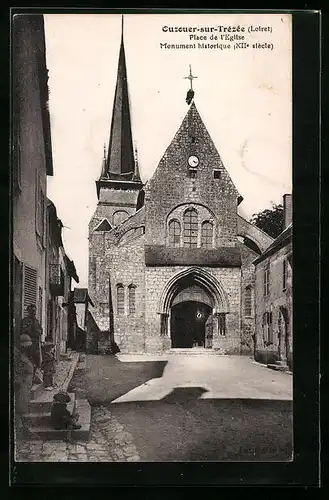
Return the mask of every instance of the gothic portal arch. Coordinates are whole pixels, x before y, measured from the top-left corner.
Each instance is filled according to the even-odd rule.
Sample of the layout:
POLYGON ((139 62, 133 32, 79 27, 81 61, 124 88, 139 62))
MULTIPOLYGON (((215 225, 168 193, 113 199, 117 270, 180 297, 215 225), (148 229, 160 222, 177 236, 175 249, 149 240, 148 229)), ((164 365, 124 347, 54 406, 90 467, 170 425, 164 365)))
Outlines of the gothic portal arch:
POLYGON ((200 332, 195 336, 198 340, 198 346, 212 347, 212 340, 207 343, 207 331, 211 331, 208 336, 211 340, 214 333, 218 332, 218 328, 220 317, 229 313, 229 301, 226 293, 220 282, 210 273, 202 268, 196 267, 192 267, 176 273, 166 284, 161 294, 158 311, 161 317, 161 329, 160 334, 171 338, 172 343, 172 347, 192 347, 194 343, 192 330, 197 330, 197 320, 203 321, 200 332), (184 339, 179 339, 177 335, 177 329, 182 332, 185 330, 184 339), (177 328, 173 325, 178 325, 177 321, 177 314, 182 322, 177 328), (178 341, 182 340, 182 345, 178 341))
POLYGON ((172 277, 166 284, 161 295, 158 310, 160 314, 169 314, 172 302, 177 293, 186 288, 192 284, 198 285, 204 289, 213 299, 214 307, 214 313, 229 313, 229 301, 226 293, 220 282, 210 273, 202 268, 196 267, 192 267, 179 272, 172 277))

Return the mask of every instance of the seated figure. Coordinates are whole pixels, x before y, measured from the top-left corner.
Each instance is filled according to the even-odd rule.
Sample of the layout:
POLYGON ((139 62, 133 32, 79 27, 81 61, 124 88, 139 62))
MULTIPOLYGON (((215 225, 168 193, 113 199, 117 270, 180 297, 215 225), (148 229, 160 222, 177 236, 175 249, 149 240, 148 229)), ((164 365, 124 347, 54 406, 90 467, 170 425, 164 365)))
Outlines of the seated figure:
POLYGON ((72 412, 72 415, 67 408, 67 404, 71 401, 71 399, 68 393, 63 391, 61 391, 54 395, 52 404, 51 409, 51 423, 54 428, 58 430, 67 429, 68 433, 67 439, 71 441, 71 431, 76 429, 80 429, 81 425, 77 423, 80 414, 72 412))

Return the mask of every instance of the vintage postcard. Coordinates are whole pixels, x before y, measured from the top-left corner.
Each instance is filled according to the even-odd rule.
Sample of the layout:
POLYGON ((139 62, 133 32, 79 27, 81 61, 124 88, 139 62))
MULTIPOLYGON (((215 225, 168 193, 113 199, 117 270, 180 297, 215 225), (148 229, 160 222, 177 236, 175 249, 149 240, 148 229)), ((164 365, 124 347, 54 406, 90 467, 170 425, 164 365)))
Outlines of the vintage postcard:
POLYGON ((13 188, 13 311, 15 462, 289 462, 293 460, 293 300, 292 135, 292 16, 288 13, 233 13, 209 14, 112 13, 92 14, 55 13, 15 15, 12 28, 13 104, 12 176, 13 188))

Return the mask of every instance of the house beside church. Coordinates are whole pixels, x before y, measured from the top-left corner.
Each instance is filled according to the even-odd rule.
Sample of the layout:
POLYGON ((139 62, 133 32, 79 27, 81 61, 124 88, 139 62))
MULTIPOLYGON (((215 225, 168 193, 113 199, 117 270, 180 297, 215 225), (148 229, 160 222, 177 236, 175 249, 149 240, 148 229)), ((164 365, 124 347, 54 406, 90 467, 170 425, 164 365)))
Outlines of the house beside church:
POLYGON ((252 354, 255 319, 254 301, 255 285, 254 260, 274 242, 271 237, 241 217, 237 212, 242 198, 225 167, 193 98, 177 132, 165 151, 151 179, 144 186, 140 178, 138 162, 133 149, 124 43, 122 35, 119 57, 117 78, 108 151, 104 158, 101 175, 96 184, 98 199, 97 207, 89 225, 89 279, 88 290, 94 305, 94 317, 101 331, 109 331, 109 344, 116 342, 122 353, 154 353, 177 349, 211 349, 220 353, 252 354))
POLYGON ((11 164, 12 208, 12 265, 11 274, 12 292, 13 338, 16 345, 19 341, 21 320, 25 316, 28 306, 32 304, 36 306, 36 315, 45 333, 47 326, 46 296, 47 292, 46 277, 46 258, 47 236, 46 220, 47 202, 47 176, 53 176, 53 166, 50 123, 48 104, 49 97, 44 26, 43 16, 37 14, 25 15, 15 15, 12 33, 12 89, 14 98, 12 104, 12 149, 11 164))
POLYGON ((274 369, 292 369, 292 354, 293 350, 292 333, 292 227, 292 194, 285 194, 283 198, 284 216, 284 229, 269 247, 254 261, 255 267, 255 305, 256 339, 255 354, 256 360, 267 364, 274 369))

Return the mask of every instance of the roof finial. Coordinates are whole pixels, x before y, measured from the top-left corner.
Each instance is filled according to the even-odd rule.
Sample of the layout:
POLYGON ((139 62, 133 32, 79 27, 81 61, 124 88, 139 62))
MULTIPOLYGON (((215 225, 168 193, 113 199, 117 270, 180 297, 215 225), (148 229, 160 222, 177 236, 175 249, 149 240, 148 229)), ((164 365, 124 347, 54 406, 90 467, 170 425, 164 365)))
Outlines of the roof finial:
POLYGON ((184 77, 184 79, 189 79, 190 81, 190 89, 188 90, 186 100, 187 104, 190 104, 192 101, 194 96, 193 85, 193 79, 198 78, 197 76, 193 76, 192 74, 191 63, 189 66, 190 71, 188 76, 184 77))
POLYGON ((124 17, 122 13, 121 26, 121 41, 123 44, 123 40, 124 24, 124 17))

